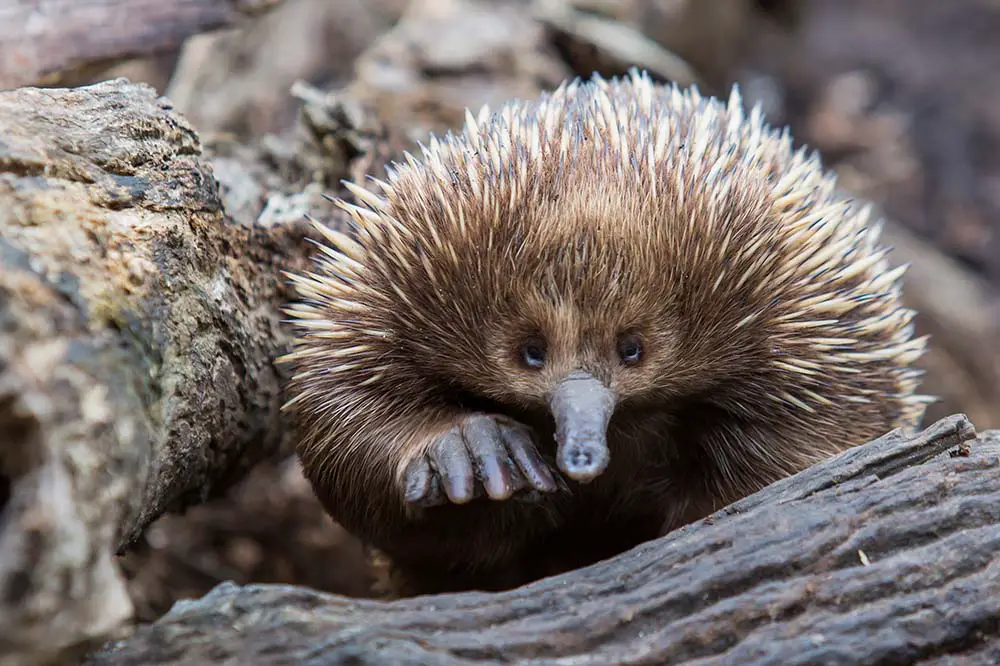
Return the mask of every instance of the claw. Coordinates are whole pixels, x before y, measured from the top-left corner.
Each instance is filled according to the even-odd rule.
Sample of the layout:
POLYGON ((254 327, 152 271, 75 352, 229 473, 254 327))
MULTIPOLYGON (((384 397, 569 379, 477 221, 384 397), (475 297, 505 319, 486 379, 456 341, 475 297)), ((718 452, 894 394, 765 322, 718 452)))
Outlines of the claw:
POLYGON ((404 473, 404 496, 407 502, 414 503, 419 502, 430 493, 433 476, 427 459, 423 456, 419 456, 410 461, 404 473))
POLYGON ((505 500, 513 497, 521 501, 538 501, 544 494, 553 492, 560 488, 560 481, 537 452, 532 435, 526 427, 503 417, 488 415, 473 415, 437 436, 425 453, 417 457, 407 465, 402 477, 403 494, 406 502, 414 506, 429 507, 447 503, 462 504, 484 496, 493 500, 505 500))
POLYGON ((538 455, 528 432, 522 429, 500 426, 501 432, 507 444, 507 448, 513 460, 527 481, 535 488, 544 492, 553 492, 556 488, 556 483, 548 466, 538 455))
POLYGON ((438 473, 444 490, 451 502, 457 504, 463 504, 473 499, 475 477, 469 454, 463 442, 460 429, 456 426, 437 439, 429 450, 431 464, 438 473))
POLYGON ((477 476, 482 482, 487 495, 492 499, 500 500, 508 498, 514 490, 509 465, 509 457, 506 453, 500 430, 495 420, 487 417, 474 417, 465 422, 462 429, 465 442, 476 466, 477 476))

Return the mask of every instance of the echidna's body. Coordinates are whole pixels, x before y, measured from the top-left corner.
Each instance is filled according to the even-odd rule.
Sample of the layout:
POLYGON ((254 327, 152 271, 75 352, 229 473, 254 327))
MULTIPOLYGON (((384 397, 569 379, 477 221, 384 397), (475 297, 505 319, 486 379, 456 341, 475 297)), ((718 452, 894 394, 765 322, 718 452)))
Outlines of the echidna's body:
POLYGON ((318 495, 337 521, 384 551, 419 590, 502 587, 599 559, 683 524, 840 450, 898 427, 917 427, 927 399, 914 394, 920 374, 911 367, 926 343, 912 336, 911 313, 899 304, 901 269, 890 270, 867 210, 839 197, 818 161, 766 126, 756 110, 746 118, 735 90, 729 106, 634 75, 624 80, 575 82, 535 102, 514 102, 469 122, 462 134, 431 142, 422 159, 393 167, 379 197, 352 187, 363 207, 346 205, 356 224, 354 240, 325 231, 338 250, 324 253, 315 274, 295 278, 303 302, 291 308, 301 334, 290 358, 297 370, 290 387, 301 430, 300 457, 318 495))

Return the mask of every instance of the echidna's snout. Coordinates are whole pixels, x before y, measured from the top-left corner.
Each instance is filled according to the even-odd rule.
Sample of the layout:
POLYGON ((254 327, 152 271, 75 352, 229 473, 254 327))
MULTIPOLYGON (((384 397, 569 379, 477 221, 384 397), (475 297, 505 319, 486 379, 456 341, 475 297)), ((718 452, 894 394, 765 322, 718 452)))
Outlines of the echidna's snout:
POLYGON ((607 429, 616 401, 614 393, 591 374, 578 370, 572 372, 558 384, 549 401, 550 409, 556 425, 557 461, 559 469, 570 478, 582 483, 590 482, 605 470, 610 458, 607 442, 607 429))

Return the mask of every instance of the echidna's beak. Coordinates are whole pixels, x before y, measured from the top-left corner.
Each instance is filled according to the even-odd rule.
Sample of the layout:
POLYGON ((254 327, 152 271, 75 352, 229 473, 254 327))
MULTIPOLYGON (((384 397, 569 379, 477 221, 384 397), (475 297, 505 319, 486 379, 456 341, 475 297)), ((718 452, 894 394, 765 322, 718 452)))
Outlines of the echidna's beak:
POLYGON ((560 382, 550 399, 550 409, 556 424, 557 462, 559 469, 572 479, 582 483, 590 482, 605 470, 610 458, 607 442, 607 429, 616 401, 614 393, 591 374, 577 369, 560 382))

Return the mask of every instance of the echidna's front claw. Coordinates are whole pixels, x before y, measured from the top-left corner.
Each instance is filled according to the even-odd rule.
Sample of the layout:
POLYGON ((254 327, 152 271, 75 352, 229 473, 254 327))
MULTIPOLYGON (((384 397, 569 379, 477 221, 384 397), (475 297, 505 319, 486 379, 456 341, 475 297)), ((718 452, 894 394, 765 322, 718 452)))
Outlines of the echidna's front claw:
POLYGON ((530 430, 521 424, 501 416, 474 414, 442 433, 431 443, 426 453, 411 461, 404 472, 402 481, 405 501, 416 506, 429 507, 448 503, 463 504, 476 498, 487 497, 494 500, 502 500, 523 494, 537 497, 558 490, 557 481, 549 467, 537 452, 530 430))

